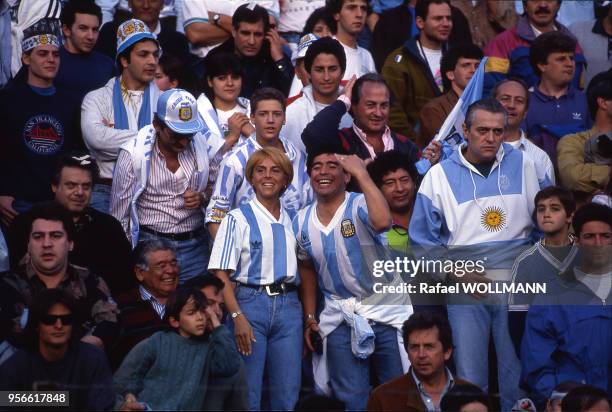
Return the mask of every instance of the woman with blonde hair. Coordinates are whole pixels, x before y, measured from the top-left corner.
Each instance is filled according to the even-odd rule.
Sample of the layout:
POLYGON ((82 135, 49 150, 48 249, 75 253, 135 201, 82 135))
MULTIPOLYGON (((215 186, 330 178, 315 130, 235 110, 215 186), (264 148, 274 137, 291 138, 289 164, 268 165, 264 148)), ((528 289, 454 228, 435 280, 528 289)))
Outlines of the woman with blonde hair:
POLYGON ((247 162, 245 176, 255 192, 255 198, 228 213, 222 221, 216 236, 208 269, 225 282, 224 296, 239 350, 244 358, 246 366, 250 409, 292 410, 297 402, 300 387, 302 343, 302 312, 297 290, 299 279, 297 268, 296 243, 289 213, 281 204, 280 197, 293 178, 293 168, 287 156, 279 149, 267 147, 253 153, 247 162), (268 405, 261 405, 263 391, 267 392, 268 405))

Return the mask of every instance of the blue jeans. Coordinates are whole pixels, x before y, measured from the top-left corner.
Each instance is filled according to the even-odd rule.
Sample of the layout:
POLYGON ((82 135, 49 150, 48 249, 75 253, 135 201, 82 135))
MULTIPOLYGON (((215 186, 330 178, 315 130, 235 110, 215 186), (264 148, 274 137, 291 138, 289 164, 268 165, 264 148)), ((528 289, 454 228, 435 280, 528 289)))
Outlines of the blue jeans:
MULTIPOLYGON (((264 292, 256 289, 243 286, 238 286, 235 290, 235 296, 242 312, 252 327, 256 342, 252 342, 252 351, 251 355, 243 357, 246 367, 249 397, 249 409, 254 410, 270 409, 275 410, 293 410, 298 399, 301 382, 302 330, 302 311, 297 292, 290 292, 285 295, 269 296, 264 292), (262 405, 262 394, 269 401, 269 405, 262 405), (263 387, 264 379, 268 387, 263 387)), ((234 322, 229 321, 232 331, 234 322)))
POLYGON ((501 401, 501 407, 503 411, 510 411, 515 401, 521 397, 522 393, 519 388, 520 366, 509 331, 508 320, 508 306, 499 304, 494 305, 473 303, 461 305, 448 305, 448 316, 452 329, 454 348, 454 358, 458 377, 473 383, 488 393, 488 359, 489 337, 492 331, 498 366, 498 377, 501 401))
POLYGON ((111 186, 103 184, 95 184, 93 188, 91 197, 90 206, 96 210, 106 214, 110 214, 110 204, 111 186))
MULTIPOLYGON (((181 285, 188 279, 207 272, 209 256, 208 239, 208 232, 203 227, 196 238, 182 241, 177 241, 165 239, 171 243, 175 250, 180 269, 179 282, 181 285)), ((159 238, 155 235, 141 231, 139 233, 139 242, 149 239, 154 239, 159 238)))
POLYGON ((373 386, 384 383, 403 374, 402 366, 397 337, 397 330, 391 326, 380 324, 373 324, 372 328, 375 334, 375 351, 369 358, 364 360, 356 358, 353 354, 351 348, 351 328, 345 323, 341 323, 327 338, 327 361, 331 388, 335 397, 344 402, 347 410, 365 410, 370 392, 373 386), (374 385, 370 382, 370 375, 376 378, 374 385))

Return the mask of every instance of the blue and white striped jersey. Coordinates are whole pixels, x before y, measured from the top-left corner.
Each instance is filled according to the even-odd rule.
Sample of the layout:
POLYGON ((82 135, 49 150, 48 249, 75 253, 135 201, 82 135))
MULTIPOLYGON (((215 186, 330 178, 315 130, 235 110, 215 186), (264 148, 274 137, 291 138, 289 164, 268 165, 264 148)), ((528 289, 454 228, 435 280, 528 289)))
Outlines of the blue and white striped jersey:
MULTIPOLYGON (((255 193, 245 177, 245 171, 247 162, 252 153, 262 148, 256 140, 255 135, 252 136, 233 150, 221 163, 213 194, 206 211, 206 223, 220 223, 229 211, 247 202, 255 197, 255 193)), ((312 193, 309 178, 306 171, 306 157, 289 142, 281 138, 286 153, 293 167, 294 174, 293 179, 281 198, 281 203, 287 210, 295 212, 304 207, 312 201, 312 193)))
POLYGON ((297 270, 297 249, 295 237, 292 230, 291 221, 292 214, 281 206, 281 217, 277 221, 272 214, 255 198, 230 211, 220 225, 215 240, 210 258, 208 269, 213 271, 218 269, 233 272, 230 276, 232 280, 243 284, 254 285, 267 285, 281 281, 288 283, 299 284, 299 278, 297 270))
POLYGON ((318 219, 316 208, 317 201, 301 210, 293 220, 293 229, 297 239, 298 247, 298 259, 303 260, 312 259, 319 281, 319 286, 326 296, 339 298, 364 297, 371 293, 373 260, 377 259, 382 244, 379 235, 371 225, 364 195, 347 191, 344 202, 340 205, 331 221, 325 227, 318 219))

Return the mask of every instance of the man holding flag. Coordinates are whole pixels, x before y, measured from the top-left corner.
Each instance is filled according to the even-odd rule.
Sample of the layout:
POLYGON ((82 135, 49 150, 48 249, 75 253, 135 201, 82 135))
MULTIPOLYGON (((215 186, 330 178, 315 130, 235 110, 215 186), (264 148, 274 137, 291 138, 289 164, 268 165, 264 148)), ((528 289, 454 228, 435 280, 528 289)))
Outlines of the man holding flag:
POLYGON ((463 275, 452 273, 442 273, 450 283, 456 283, 463 293, 451 295, 447 298, 449 320, 453 330, 457 375, 488 391, 488 367, 486 359, 489 337, 492 331, 496 349, 502 410, 510 410, 514 401, 519 398, 519 384, 520 366, 509 334, 507 307, 504 303, 502 294, 466 293, 466 285, 509 281, 513 260, 524 246, 529 244, 534 228, 531 218, 533 210, 533 199, 540 188, 534 164, 530 157, 503 142, 507 121, 507 113, 498 101, 491 99, 477 100, 465 110, 465 122, 459 127, 464 111, 473 97, 481 94, 483 61, 476 76, 472 80, 436 139, 443 141, 447 158, 431 168, 424 177, 418 192, 409 230, 413 250, 418 254, 426 254, 429 259, 483 261, 485 270, 468 272, 463 275))

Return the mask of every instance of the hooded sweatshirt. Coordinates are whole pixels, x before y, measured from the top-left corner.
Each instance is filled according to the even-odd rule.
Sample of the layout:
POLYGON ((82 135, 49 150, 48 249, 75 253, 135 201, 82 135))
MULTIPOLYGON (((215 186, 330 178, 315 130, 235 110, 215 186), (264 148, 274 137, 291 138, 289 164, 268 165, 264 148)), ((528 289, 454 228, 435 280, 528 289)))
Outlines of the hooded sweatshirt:
POLYGON ((447 159, 431 168, 424 178, 419 189, 409 228, 410 239, 415 248, 426 248, 429 257, 437 256, 442 259, 481 259, 485 258, 486 275, 493 280, 509 280, 510 272, 514 259, 531 240, 534 227, 532 216, 535 195, 541 189, 533 161, 530 157, 506 144, 501 145, 488 176, 483 176, 476 167, 466 160, 461 150, 457 150, 447 159), (489 269, 503 269, 496 272, 489 269))

